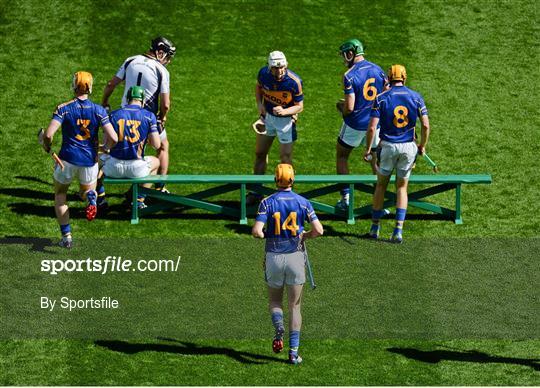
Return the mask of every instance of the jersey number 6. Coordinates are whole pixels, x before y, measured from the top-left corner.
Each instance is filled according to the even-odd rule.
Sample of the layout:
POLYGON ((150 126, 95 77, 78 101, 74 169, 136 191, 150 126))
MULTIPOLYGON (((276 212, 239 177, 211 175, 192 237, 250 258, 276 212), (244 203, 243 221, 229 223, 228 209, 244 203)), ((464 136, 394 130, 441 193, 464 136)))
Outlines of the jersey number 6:
POLYGON ((363 91, 364 100, 371 101, 375 99, 377 95, 377 90, 375 86, 374 87, 375 79, 376 78, 368 78, 364 84, 363 91))

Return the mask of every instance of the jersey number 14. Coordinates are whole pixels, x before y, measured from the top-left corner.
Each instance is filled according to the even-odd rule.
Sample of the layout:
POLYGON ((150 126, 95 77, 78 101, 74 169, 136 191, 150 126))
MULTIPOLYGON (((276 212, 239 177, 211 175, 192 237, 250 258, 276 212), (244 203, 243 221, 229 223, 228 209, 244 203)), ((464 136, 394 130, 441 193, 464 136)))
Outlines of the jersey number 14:
POLYGON ((281 225, 281 212, 275 212, 272 216, 275 221, 275 229, 274 231, 275 235, 280 235, 282 229, 291 231, 292 236, 296 236, 299 229, 297 222, 297 212, 290 212, 288 216, 281 225))

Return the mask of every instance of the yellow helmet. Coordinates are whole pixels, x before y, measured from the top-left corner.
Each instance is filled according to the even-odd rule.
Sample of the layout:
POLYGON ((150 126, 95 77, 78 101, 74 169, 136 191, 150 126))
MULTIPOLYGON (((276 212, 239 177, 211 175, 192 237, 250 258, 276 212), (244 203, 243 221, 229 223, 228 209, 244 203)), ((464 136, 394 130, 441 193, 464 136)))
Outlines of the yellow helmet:
POLYGON ((276 185, 280 188, 288 188, 292 186, 294 182, 294 170, 292 165, 282 163, 277 166, 275 170, 275 179, 276 185))
POLYGON ((390 81, 400 81, 405 82, 407 75, 405 67, 403 65, 395 64, 396 65, 392 65, 388 72, 388 76, 390 81))
POLYGON ((92 92, 93 78, 92 74, 88 72, 84 71, 80 71, 73 74, 72 87, 74 91, 86 94, 90 94, 92 92))

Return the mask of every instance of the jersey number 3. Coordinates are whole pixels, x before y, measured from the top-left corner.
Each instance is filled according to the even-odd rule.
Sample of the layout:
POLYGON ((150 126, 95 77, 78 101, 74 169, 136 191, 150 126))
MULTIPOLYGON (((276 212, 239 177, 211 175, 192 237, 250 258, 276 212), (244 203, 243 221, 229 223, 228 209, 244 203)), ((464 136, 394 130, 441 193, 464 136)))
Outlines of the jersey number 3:
POLYGON ((275 229, 274 231, 275 235, 280 235, 282 229, 291 231, 292 236, 296 236, 299 229, 297 222, 297 213, 292 211, 281 225, 281 212, 276 212, 272 215, 275 221, 275 229))
POLYGON ((76 139, 80 141, 88 140, 91 136, 88 126, 91 122, 91 120, 85 119, 77 119, 77 124, 79 127, 81 133, 76 135, 75 138, 76 139))

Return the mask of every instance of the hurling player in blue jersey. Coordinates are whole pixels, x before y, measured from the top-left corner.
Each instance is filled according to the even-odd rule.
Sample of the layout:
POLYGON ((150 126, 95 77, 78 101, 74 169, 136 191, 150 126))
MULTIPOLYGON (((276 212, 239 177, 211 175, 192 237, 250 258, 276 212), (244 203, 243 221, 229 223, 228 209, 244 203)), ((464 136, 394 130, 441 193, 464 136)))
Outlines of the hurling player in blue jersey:
MULTIPOLYGON (((379 166, 377 176, 377 183, 373 199, 372 225, 368 236, 378 239, 380 232, 380 219, 383 214, 383 205, 385 192, 391 175, 394 169, 396 170, 397 197, 396 202, 396 224, 391 238, 391 242, 402 243, 402 231, 408 203, 407 184, 417 153, 423 155, 429 138, 430 128, 427 108, 421 95, 405 86, 407 76, 405 67, 401 65, 393 65, 390 69, 388 74, 392 87, 378 96, 374 101, 367 135, 368 145, 375 136, 377 126, 380 124, 380 133, 379 166), (421 123, 421 138, 418 147, 415 141, 415 128, 418 118, 421 123)), ((369 145, 363 157, 367 161, 371 155, 371 148, 369 145)))
MULTIPOLYGON (((297 116, 303 109, 303 84, 299 76, 288 68, 287 58, 281 51, 274 51, 269 54, 268 65, 261 68, 258 74, 256 89, 256 100, 259 114, 265 125, 266 129, 266 134, 257 134, 254 169, 254 175, 265 175, 268 161, 268 153, 276 136, 280 144, 280 163, 292 163, 293 144, 296 139, 296 124, 297 116)), ((248 203, 252 204, 263 197, 251 192, 248 198, 248 203)))
MULTIPOLYGON (((157 120, 155 114, 143 108, 143 104, 145 92, 141 86, 133 86, 128 89, 127 97, 128 103, 124 108, 113 111, 110 115, 110 120, 118 137, 118 141, 102 159, 104 161, 103 172, 106 176, 114 178, 136 178, 156 174, 159 167, 159 158, 144 155, 145 147, 148 142, 155 149, 160 149, 160 137, 157 126, 157 120)), ((144 197, 140 196, 139 201, 139 207, 144 208, 144 197)))
MULTIPOLYGON (((365 141, 366 133, 370 117, 372 103, 377 95, 383 91, 388 82, 385 73, 379 66, 364 59, 364 51, 362 43, 357 39, 350 39, 343 43, 339 50, 348 69, 343 76, 344 99, 339 101, 336 106, 343 117, 343 123, 337 140, 336 151, 336 166, 337 174, 349 174, 349 167, 348 160, 352 150, 358 147, 365 141)), ((349 187, 341 189, 341 199, 336 206, 346 212, 349 204, 349 187)), ((376 174, 375 163, 375 158, 373 158, 372 167, 373 173, 376 174)), ((376 147, 378 138, 374 137, 374 143, 370 146, 376 147)))
POLYGON ((72 84, 75 95, 74 99, 58 106, 54 112, 52 119, 43 137, 43 146, 46 151, 50 151, 54 135, 61 126, 62 132, 62 144, 59 156, 63 163, 64 168, 57 164, 54 171, 55 197, 55 210, 62 236, 61 245, 70 249, 72 242, 71 227, 69 221, 69 211, 66 197, 69 186, 74 177, 78 178, 80 185, 80 194, 82 198, 87 200, 86 216, 88 220, 94 219, 97 213, 96 198, 97 200, 96 186, 98 171, 97 157, 98 139, 98 130, 101 125, 111 144, 116 142, 117 138, 106 111, 103 107, 92 102, 88 97, 92 90, 93 78, 89 72, 80 71, 74 74, 72 84))
POLYGON ((283 340, 284 330, 282 301, 285 284, 287 288, 289 319, 289 363, 298 364, 302 362, 302 358, 298 354, 302 319, 300 307, 303 284, 305 283, 305 258, 302 246, 302 241, 308 238, 314 238, 323 234, 323 228, 315 213, 311 204, 308 200, 292 191, 292 187, 294 180, 294 170, 290 164, 278 164, 275 173, 275 181, 278 188, 277 192, 261 201, 252 231, 253 237, 266 239, 265 276, 268 285, 269 303, 269 309, 275 332, 273 343, 273 351, 279 354, 283 349, 283 340), (311 222, 311 230, 305 233, 304 226, 305 221, 311 222), (267 228, 263 230, 265 223, 267 228))
MULTIPOLYGON (((167 175, 169 163, 169 143, 165 127, 171 104, 170 87, 170 74, 166 67, 176 54, 176 48, 169 39, 159 36, 151 41, 151 46, 147 52, 142 55, 138 55, 127 58, 113 77, 107 84, 104 90, 102 102, 103 106, 109 107, 109 99, 114 90, 120 83, 125 82, 124 94, 122 101, 122 108, 128 104, 127 93, 132 86, 142 86, 145 90, 145 100, 142 106, 156 115, 158 119, 158 128, 160 132, 161 146, 158 151, 157 155, 160 161, 159 174, 167 175)), ((156 188, 158 188, 163 192, 168 193, 163 184, 156 184, 156 188)))

